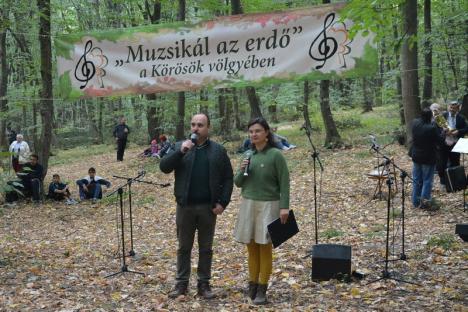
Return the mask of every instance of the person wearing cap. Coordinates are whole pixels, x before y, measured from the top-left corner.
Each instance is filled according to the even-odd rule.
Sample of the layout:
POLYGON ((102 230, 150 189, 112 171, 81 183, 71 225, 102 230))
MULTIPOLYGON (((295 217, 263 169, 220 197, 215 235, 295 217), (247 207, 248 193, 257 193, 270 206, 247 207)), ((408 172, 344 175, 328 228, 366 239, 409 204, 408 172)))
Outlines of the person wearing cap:
POLYGON ((439 161, 437 169, 441 185, 445 185, 446 180, 445 175, 445 170, 449 167, 460 166, 460 154, 450 152, 458 140, 458 139, 464 136, 468 131, 468 125, 464 117, 459 112, 462 105, 457 101, 450 101, 447 107, 447 111, 442 114, 447 121, 449 128, 444 130, 445 134, 445 143, 441 146, 439 154, 439 161))

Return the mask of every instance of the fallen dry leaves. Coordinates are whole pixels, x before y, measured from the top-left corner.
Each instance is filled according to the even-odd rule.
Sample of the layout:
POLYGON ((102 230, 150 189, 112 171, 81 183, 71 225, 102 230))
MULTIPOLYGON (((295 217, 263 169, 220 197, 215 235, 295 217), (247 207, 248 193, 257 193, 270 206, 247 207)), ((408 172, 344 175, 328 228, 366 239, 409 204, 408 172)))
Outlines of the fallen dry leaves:
MULTIPOLYGON (((315 241, 312 165, 307 149, 300 148, 286 152, 291 170, 291 205, 299 221, 300 233, 274 252, 274 269, 270 283, 269 304, 263 307, 255 307, 243 294, 247 276, 245 247, 233 241, 232 235, 239 199, 239 190, 235 188, 231 205, 218 220, 215 239, 212 284, 219 298, 206 302, 196 296, 196 260, 199 254, 195 245, 193 255, 193 272, 190 293, 175 300, 168 299, 167 294, 173 285, 176 252, 175 207, 172 187, 160 188, 145 184, 133 184, 134 237, 136 257, 126 259, 129 269, 146 273, 144 277, 129 272, 106 280, 106 275, 120 270, 117 200, 105 200, 94 206, 87 202, 72 206, 48 202, 39 207, 25 203, 13 208, 3 208, 0 237, 0 311, 211 311, 279 310, 284 311, 423 311, 467 311, 467 268, 468 252, 466 244, 453 234, 456 223, 466 223, 466 213, 461 212, 462 194, 435 193, 443 208, 435 214, 411 208, 409 197, 406 198, 406 254, 409 260, 390 262, 390 268, 398 277, 421 285, 420 286, 386 279, 367 285, 369 281, 381 277, 385 249, 386 201, 370 200, 376 184, 364 176, 375 166, 375 158, 363 146, 350 149, 320 152, 325 169, 321 178, 319 242, 352 245, 352 267, 365 274, 365 280, 342 283, 334 280, 318 283, 310 281, 311 259, 305 258, 315 241), (455 243, 447 250, 441 247, 427 245, 431 238, 443 234, 453 235, 455 243)), ((73 181, 83 176, 91 165, 96 167, 99 175, 110 179, 114 187, 122 182, 111 175, 132 176, 142 167, 148 170, 145 180, 162 183, 173 182, 173 177, 159 172, 156 161, 152 159, 139 160, 136 156, 139 150, 129 150, 123 163, 116 163, 114 153, 82 159, 68 165, 55 166, 48 171, 61 173, 63 180, 73 181)), ((398 257, 401 251, 401 221, 397 218, 390 232, 392 258, 398 257)), ((411 171, 411 163, 402 147, 390 146, 387 151, 405 170, 411 171)), ((401 202, 397 195, 393 201, 394 214, 399 214, 401 202)), ((126 247, 129 251, 129 230, 126 226, 126 247)), ((240 157, 231 155, 235 167, 240 157)), ((411 186, 405 188, 408 196, 411 186)))

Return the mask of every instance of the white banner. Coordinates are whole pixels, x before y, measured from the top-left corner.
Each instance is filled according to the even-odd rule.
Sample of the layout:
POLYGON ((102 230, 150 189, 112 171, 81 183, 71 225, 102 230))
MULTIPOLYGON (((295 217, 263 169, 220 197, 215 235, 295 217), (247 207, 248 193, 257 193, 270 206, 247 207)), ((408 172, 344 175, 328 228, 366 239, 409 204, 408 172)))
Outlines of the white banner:
POLYGON ((345 4, 335 4, 318 7, 264 14, 241 15, 222 17, 212 21, 201 22, 195 25, 153 25, 140 28, 130 28, 90 34, 66 35, 57 38, 56 42, 60 87, 64 96, 70 98, 194 90, 204 87, 242 86, 288 79, 327 79, 337 76, 347 77, 365 74, 375 70, 377 62, 376 52, 372 43, 373 35, 364 36, 358 33, 351 41, 348 31, 352 24, 350 20, 340 21, 339 12, 345 4))

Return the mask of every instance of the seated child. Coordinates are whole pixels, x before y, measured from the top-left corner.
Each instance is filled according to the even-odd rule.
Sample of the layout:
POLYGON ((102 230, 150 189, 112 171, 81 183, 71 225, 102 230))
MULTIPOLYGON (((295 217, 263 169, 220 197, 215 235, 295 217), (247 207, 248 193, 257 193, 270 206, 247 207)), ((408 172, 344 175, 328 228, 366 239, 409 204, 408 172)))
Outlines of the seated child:
POLYGON ((69 190, 69 186, 66 184, 61 182, 60 177, 57 173, 53 175, 53 180, 49 185, 49 192, 48 190, 47 198, 59 201, 66 199, 66 203, 70 205, 72 204, 76 204, 75 200, 71 198, 71 194, 69 190))
POLYGON ((75 181, 79 187, 80 200, 88 199, 92 199, 93 202, 96 202, 97 200, 102 198, 102 185, 105 185, 108 189, 111 185, 110 182, 98 176, 96 176, 96 172, 95 168, 91 167, 88 171, 88 175, 82 179, 75 181))

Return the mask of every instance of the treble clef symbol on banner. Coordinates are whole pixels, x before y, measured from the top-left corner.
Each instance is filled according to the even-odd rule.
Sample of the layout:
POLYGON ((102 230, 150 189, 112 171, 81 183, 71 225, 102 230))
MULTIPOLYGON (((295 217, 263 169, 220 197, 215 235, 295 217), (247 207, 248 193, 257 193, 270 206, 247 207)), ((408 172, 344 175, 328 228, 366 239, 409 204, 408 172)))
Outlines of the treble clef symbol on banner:
POLYGON ((83 54, 79 60, 76 66, 74 75, 77 80, 85 83, 84 85, 80 86, 80 90, 81 89, 85 88, 87 84, 94 76, 96 72, 95 66, 93 62, 87 60, 86 57, 88 53, 92 50, 92 41, 88 40, 86 43, 83 54))
POLYGON ((330 59, 336 53, 338 46, 337 42, 335 38, 327 35, 327 31, 332 25, 334 21, 335 17, 335 13, 329 13, 325 19, 324 24, 324 28, 319 34, 313 41, 309 49, 309 54, 312 59, 323 62, 321 65, 317 65, 315 69, 319 69, 323 67, 328 59, 330 59), (316 47, 318 51, 318 55, 313 53, 316 47), (323 33, 323 38, 319 41, 318 41, 322 35, 323 33), (318 48, 316 45, 317 42, 318 48))

